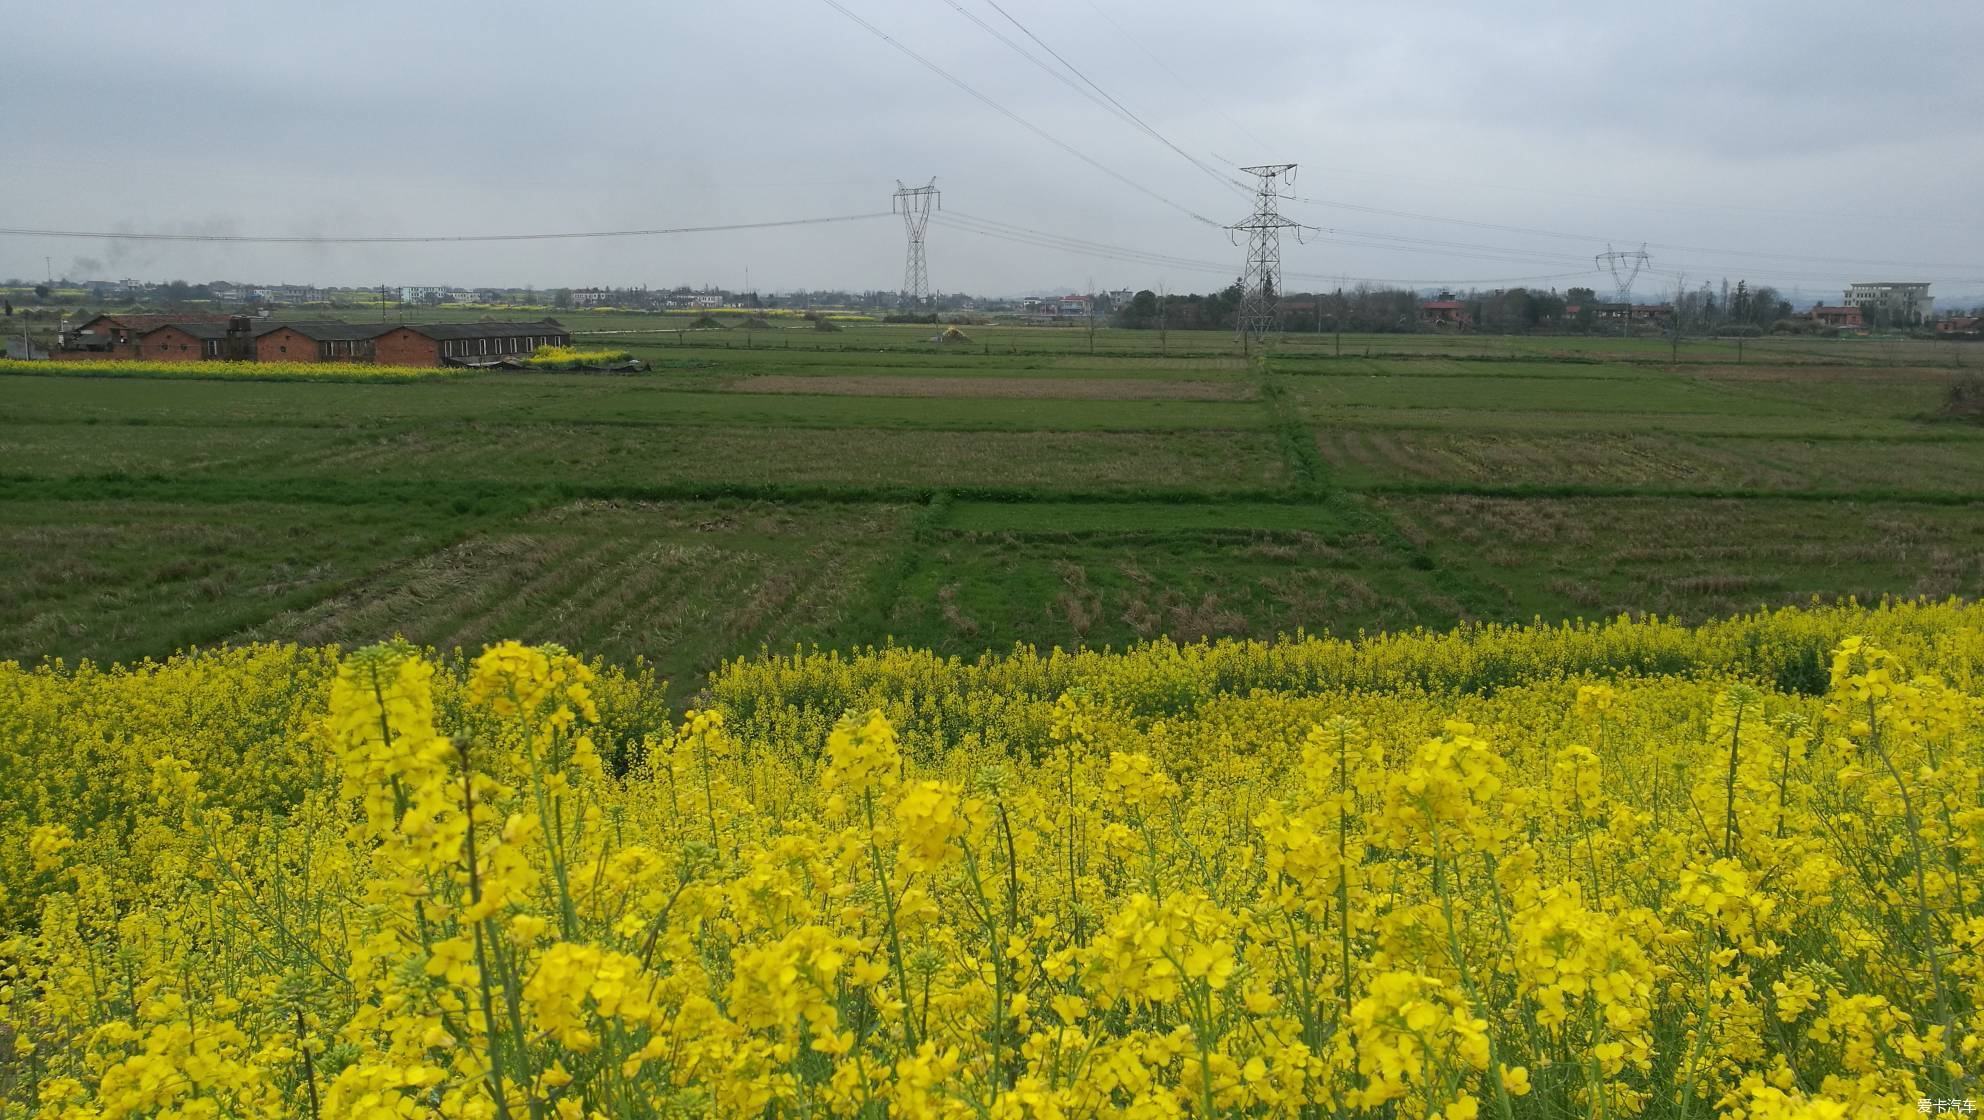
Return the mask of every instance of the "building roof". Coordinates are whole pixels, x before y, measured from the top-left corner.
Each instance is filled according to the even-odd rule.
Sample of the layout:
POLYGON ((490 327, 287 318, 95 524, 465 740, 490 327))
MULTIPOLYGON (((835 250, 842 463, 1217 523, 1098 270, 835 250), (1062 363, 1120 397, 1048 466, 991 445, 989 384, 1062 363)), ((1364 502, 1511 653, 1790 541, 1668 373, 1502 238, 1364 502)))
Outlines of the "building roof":
POLYGON ((1463 310, 1465 306, 1462 301, 1454 300, 1440 300, 1436 301, 1429 301, 1421 304, 1422 310, 1463 310))
MULTIPOLYGON (((554 320, 514 323, 439 324, 429 323, 350 323, 333 320, 309 321, 279 321, 251 318, 244 337, 258 338, 285 328, 315 341, 355 341, 376 338, 402 327, 433 339, 467 339, 555 334, 566 335, 570 331, 554 320)), ((119 316, 99 315, 84 326, 107 320, 114 326, 143 336, 170 326, 201 340, 230 338, 230 316, 119 316)))
MULTIPOLYGON (((403 327, 434 340, 449 340, 553 334, 567 335, 569 330, 554 320, 548 319, 530 322, 454 324, 412 323, 388 325, 385 330, 403 327)), ((375 337, 384 330, 364 337, 375 337)))
POLYGON ((316 341, 349 341, 375 338, 394 328, 394 324, 386 323, 352 324, 339 321, 298 321, 267 324, 267 329, 250 332, 258 337, 282 328, 287 328, 316 341))
POLYGON ((228 317, 224 315, 198 314, 117 314, 105 313, 93 317, 76 328, 78 332, 87 330, 100 323, 124 330, 142 333, 164 325, 178 325, 188 323, 226 323, 228 317))
POLYGON ((162 323, 142 331, 141 335, 147 336, 165 329, 175 329, 202 340, 221 339, 228 337, 228 326, 226 322, 215 322, 175 320, 162 323))

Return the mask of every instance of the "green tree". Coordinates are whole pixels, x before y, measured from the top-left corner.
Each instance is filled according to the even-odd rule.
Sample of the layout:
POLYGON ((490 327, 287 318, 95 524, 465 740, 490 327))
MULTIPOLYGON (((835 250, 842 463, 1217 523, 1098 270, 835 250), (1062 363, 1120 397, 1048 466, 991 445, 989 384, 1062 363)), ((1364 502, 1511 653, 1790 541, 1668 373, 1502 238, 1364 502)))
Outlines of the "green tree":
POLYGON ((1594 322, 1596 315, 1596 290, 1589 287, 1572 287, 1567 290, 1566 298, 1568 303, 1576 306, 1577 310, 1571 320, 1582 330, 1589 330, 1594 322))
POLYGON ((1149 290, 1139 290, 1127 304, 1117 309, 1115 316, 1118 326, 1134 329, 1148 329, 1157 323, 1158 307, 1156 294, 1149 290))

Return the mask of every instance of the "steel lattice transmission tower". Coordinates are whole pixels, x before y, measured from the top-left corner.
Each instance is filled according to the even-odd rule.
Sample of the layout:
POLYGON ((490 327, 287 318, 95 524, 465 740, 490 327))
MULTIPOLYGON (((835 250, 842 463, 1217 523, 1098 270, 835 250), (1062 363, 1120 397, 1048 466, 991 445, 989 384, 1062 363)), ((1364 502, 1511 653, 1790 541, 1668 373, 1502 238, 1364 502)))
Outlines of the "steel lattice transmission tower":
POLYGON ((907 247, 903 277, 899 300, 905 309, 918 309, 928 303, 930 298, 925 250, 925 234, 932 209, 941 210, 941 198, 933 176, 929 183, 921 187, 910 188, 898 180, 898 190, 893 194, 892 211, 903 216, 907 238, 907 247))
POLYGON ((1633 313, 1631 290, 1637 276, 1648 266, 1650 258, 1643 243, 1639 250, 1613 250, 1609 242, 1607 250, 1594 256, 1595 264, 1600 268, 1610 272, 1614 279, 1620 301, 1623 305, 1622 324, 1622 335, 1631 332, 1633 313))
POLYGON ((1278 204, 1286 188, 1293 185, 1297 165, 1291 163, 1247 167, 1240 170, 1259 178, 1253 213, 1245 220, 1228 227, 1232 232, 1246 231, 1248 243, 1238 327, 1243 341, 1259 344, 1280 329, 1278 306, 1282 280, 1280 238, 1282 229, 1301 229, 1300 225, 1279 215, 1278 204))
POLYGON ((1607 250, 1595 256, 1595 263, 1599 268, 1610 272, 1614 279, 1621 301, 1627 304, 1629 309, 1631 304, 1631 289, 1639 273, 1648 267, 1650 259, 1644 244, 1637 250, 1613 250, 1608 242, 1607 250))

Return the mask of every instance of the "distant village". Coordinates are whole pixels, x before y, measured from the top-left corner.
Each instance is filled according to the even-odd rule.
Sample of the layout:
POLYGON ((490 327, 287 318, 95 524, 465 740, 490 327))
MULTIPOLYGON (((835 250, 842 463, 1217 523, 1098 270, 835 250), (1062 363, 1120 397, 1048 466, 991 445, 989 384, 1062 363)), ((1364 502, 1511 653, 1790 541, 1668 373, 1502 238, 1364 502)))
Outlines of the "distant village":
MULTIPOLYGON (((1130 288, 997 299, 946 293, 912 309, 891 291, 800 290, 770 295, 708 286, 548 288, 416 286, 341 287, 87 280, 34 284, 15 280, 0 285, 6 313, 41 325, 6 332, 7 356, 169 360, 346 361, 423 365, 487 365, 519 360, 541 346, 570 346, 574 328, 552 316, 609 311, 719 317, 849 311, 895 321, 972 323, 995 319, 1023 323, 1184 330, 1231 329, 1238 287, 1199 295, 1168 295, 1130 288), (423 310, 444 313, 447 323, 415 323, 423 310)), ((1592 288, 1417 292, 1365 285, 1323 293, 1284 293, 1278 304, 1287 331, 1677 334, 1813 334, 1827 336, 1901 332, 1976 339, 1984 330, 1978 308, 1938 310, 1929 282, 1856 281, 1831 300, 1796 308, 1776 290, 1739 283, 1683 292, 1664 302, 1605 301, 1592 288)))

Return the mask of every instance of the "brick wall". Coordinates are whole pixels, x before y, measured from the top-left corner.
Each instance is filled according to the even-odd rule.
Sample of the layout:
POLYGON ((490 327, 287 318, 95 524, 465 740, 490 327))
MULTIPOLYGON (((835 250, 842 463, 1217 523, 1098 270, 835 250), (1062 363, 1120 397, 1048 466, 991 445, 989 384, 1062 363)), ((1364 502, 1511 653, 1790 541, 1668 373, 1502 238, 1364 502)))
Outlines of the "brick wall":
POLYGON ((292 361, 313 362, 319 359, 319 347, 317 341, 288 328, 279 328, 255 339, 255 361, 292 361))
POLYGON ((407 328, 399 327, 375 339, 375 359, 379 364, 405 366, 437 366, 441 365, 439 345, 436 341, 407 328))
POLYGON ((201 340, 184 331, 171 327, 162 327, 146 334, 135 340, 134 357, 142 359, 180 361, 205 360, 204 348, 201 340))

